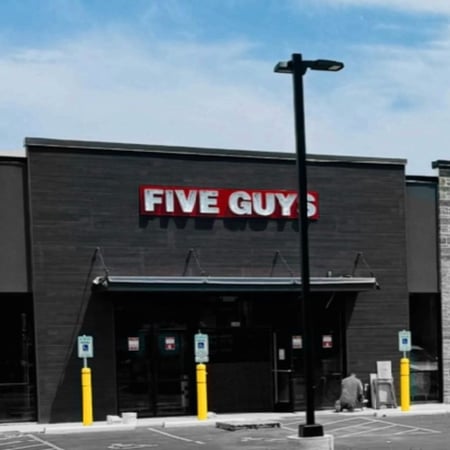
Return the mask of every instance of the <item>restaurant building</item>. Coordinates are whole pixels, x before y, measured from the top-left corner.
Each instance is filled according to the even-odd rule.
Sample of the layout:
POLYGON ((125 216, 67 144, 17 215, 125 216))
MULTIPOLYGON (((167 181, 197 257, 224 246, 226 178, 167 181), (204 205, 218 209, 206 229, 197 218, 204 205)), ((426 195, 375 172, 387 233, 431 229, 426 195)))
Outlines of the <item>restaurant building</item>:
MULTIPOLYGON (((0 205, 4 213, 0 220, 0 298, 9 305, 0 328, 4 343, 0 351, 0 420, 81 421, 81 394, 80 371, 84 363, 77 353, 77 337, 85 335, 93 338, 94 355, 86 361, 92 371, 94 420, 104 420, 107 414, 135 411, 139 417, 192 414, 196 411, 194 335, 200 332, 209 336, 208 407, 216 413, 303 409, 304 388, 299 226, 297 218, 296 155, 288 153, 192 148, 26 138, 26 158, 0 158, 0 205)), ((395 387, 399 385, 398 331, 406 329, 412 332, 414 345, 438 357, 435 368, 420 379, 424 394, 416 385, 412 400, 440 401, 450 387, 441 382, 441 319, 438 232, 438 178, 405 178, 405 161, 400 159, 308 155, 308 201, 311 302, 313 307, 316 408, 331 408, 339 394, 341 379, 352 369, 366 384, 378 361, 391 361, 395 387)))

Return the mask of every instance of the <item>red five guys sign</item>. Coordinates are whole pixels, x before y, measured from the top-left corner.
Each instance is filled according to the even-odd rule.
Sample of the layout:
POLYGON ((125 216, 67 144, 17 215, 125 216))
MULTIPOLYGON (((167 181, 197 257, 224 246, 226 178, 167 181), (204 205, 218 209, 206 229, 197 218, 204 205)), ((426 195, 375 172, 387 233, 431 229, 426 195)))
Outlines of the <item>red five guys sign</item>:
MULTIPOLYGON (((259 218, 282 219, 296 219, 298 215, 297 191, 285 190, 222 189, 218 188, 206 188, 145 185, 141 185, 139 189, 140 201, 140 211, 141 215, 164 216, 176 216, 222 218, 259 218)), ((314 220, 319 218, 318 197, 317 192, 307 192, 308 218, 314 220)))

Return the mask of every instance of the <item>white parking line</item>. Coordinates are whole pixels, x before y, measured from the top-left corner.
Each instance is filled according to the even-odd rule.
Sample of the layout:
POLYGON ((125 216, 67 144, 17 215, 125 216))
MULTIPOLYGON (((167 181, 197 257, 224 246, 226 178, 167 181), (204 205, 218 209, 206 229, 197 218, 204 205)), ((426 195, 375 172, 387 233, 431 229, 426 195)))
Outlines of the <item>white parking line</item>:
MULTIPOLYGON (((356 425, 349 425, 348 428, 353 427, 361 425, 360 424, 361 417, 348 417, 350 418, 345 418, 329 422, 328 422, 323 426, 327 426, 341 423, 346 422, 357 422, 356 425)), ((290 422, 286 424, 286 423, 281 425, 281 428, 290 431, 297 431, 299 423, 298 421, 294 422, 290 422), (297 428, 293 428, 288 425, 296 425, 297 427, 297 428)))
POLYGON ((411 428, 411 429, 400 431, 393 434, 398 435, 406 434, 419 431, 423 431, 419 428, 411 428))
POLYGON ((328 431, 332 434, 337 433, 334 439, 345 438, 359 435, 369 434, 383 430, 394 428, 400 428, 400 430, 391 434, 394 435, 398 435, 416 432, 422 433, 435 434, 441 433, 440 431, 414 426, 400 424, 383 420, 358 417, 360 418, 350 418, 332 422, 328 422, 326 426, 339 424, 340 423, 358 420, 360 422, 341 427, 333 428, 328 431), (348 434, 339 434, 339 432, 345 431, 346 429, 348 434), (377 425, 383 425, 381 426, 375 426, 377 425))
MULTIPOLYGON (((440 434, 442 432, 440 431, 427 428, 412 426, 408 425, 396 424, 400 427, 414 429, 425 432, 430 433, 440 434)), ((395 423, 381 420, 379 419, 376 420, 370 419, 375 422, 386 423, 386 424, 391 423, 395 423)))
POLYGON ((281 429, 287 430, 291 432, 294 431, 298 430, 296 429, 298 428, 293 428, 283 425, 281 425, 281 429))
POLYGON ((35 440, 47 446, 48 446, 48 448, 55 450, 65 450, 49 442, 45 441, 38 437, 34 435, 31 434, 27 436, 29 436, 35 440))
POLYGON ((19 450, 31 448, 36 447, 42 447, 42 445, 46 445, 47 444, 39 443, 35 443, 33 444, 20 446, 16 446, 10 449, 13 450, 19 450))
POLYGON ((17 443, 21 443, 23 441, 18 440, 20 441, 11 441, 13 442, 9 441, 11 442, 0 443, 0 446, 3 446, 17 443))
POLYGON ((153 428, 149 428, 147 429, 153 432, 158 433, 164 436, 183 441, 187 442, 194 443, 201 445, 204 445, 205 443, 201 441, 197 441, 186 438, 169 433, 158 430, 153 428))
POLYGON ((359 421, 364 419, 370 421, 372 420, 360 417, 350 417, 348 418, 335 420, 335 421, 328 422, 327 421, 326 426, 331 425, 337 423, 347 422, 352 421, 359 421))
MULTIPOLYGON (((365 422, 361 422, 341 427, 333 428, 333 432, 355 428, 359 428, 363 427, 370 431, 376 430, 378 428, 373 428, 373 424, 378 422, 372 421, 367 421, 365 422)), ((388 422, 385 424, 394 426, 392 423, 388 422)))
POLYGON ((43 450, 65 450, 61 448, 41 439, 38 437, 31 434, 23 434, 15 433, 13 434, 0 436, 0 450, 22 450, 34 448, 40 448, 43 450))
MULTIPOLYGON (((386 430, 391 430, 385 435, 400 435, 416 433, 429 434, 439 434, 442 432, 436 430, 414 426, 400 424, 395 422, 391 422, 386 420, 374 419, 366 417, 348 417, 331 421, 323 424, 327 429, 327 432, 334 435, 335 439, 346 438, 354 436, 368 435, 386 430), (396 427, 398 431, 394 431, 396 427)), ((282 424, 281 428, 290 431, 296 431, 293 425, 298 425, 299 421, 292 421, 282 424)))
POLYGON ((16 438, 20 435, 17 433, 10 433, 12 434, 7 434, 0 436, 0 440, 9 440, 13 438, 16 438))
POLYGON ((383 427, 378 427, 374 429, 368 429, 355 432, 344 435, 335 436, 335 438, 344 438, 352 436, 360 435, 375 432, 381 430, 392 428, 396 426, 395 424, 391 424, 383 427))
POLYGON ((136 444, 130 443, 132 444, 117 443, 115 443, 108 446, 108 449, 123 449, 123 450, 127 449, 132 450, 130 449, 147 448, 156 447, 159 445, 157 444, 136 444))

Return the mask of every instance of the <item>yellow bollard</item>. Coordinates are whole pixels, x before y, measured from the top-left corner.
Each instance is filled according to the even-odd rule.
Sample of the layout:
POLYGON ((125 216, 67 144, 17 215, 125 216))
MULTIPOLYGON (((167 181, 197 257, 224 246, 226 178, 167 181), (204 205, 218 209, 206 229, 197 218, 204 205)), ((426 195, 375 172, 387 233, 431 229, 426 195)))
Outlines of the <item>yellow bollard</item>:
POLYGON ((400 363, 400 389, 401 411, 409 411, 410 407, 410 367, 408 358, 401 358, 400 363))
POLYGON ((197 364, 196 372, 197 390, 197 417, 199 420, 203 420, 207 419, 207 396, 206 365, 202 364, 197 364))
POLYGON ((87 367, 83 367, 81 371, 82 393, 82 407, 83 421, 83 425, 92 425, 93 421, 92 395, 91 378, 91 369, 87 367))

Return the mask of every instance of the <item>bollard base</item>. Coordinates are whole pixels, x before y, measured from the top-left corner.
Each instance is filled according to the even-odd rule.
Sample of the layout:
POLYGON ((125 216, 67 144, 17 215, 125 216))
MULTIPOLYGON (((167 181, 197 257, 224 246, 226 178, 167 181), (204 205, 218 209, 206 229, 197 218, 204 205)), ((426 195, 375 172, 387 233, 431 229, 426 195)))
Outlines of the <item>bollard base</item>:
POLYGON ((317 437, 322 436, 324 435, 323 428, 320 424, 303 424, 299 426, 298 431, 299 437, 305 437, 303 438, 312 437, 317 437))
POLYGON ((137 423, 137 413, 135 412, 125 412, 121 414, 123 424, 127 424, 136 425, 137 423))
POLYGON ((324 435, 322 436, 310 437, 288 436, 288 439, 298 441, 298 448, 302 450, 334 450, 334 440, 332 435, 324 435))

